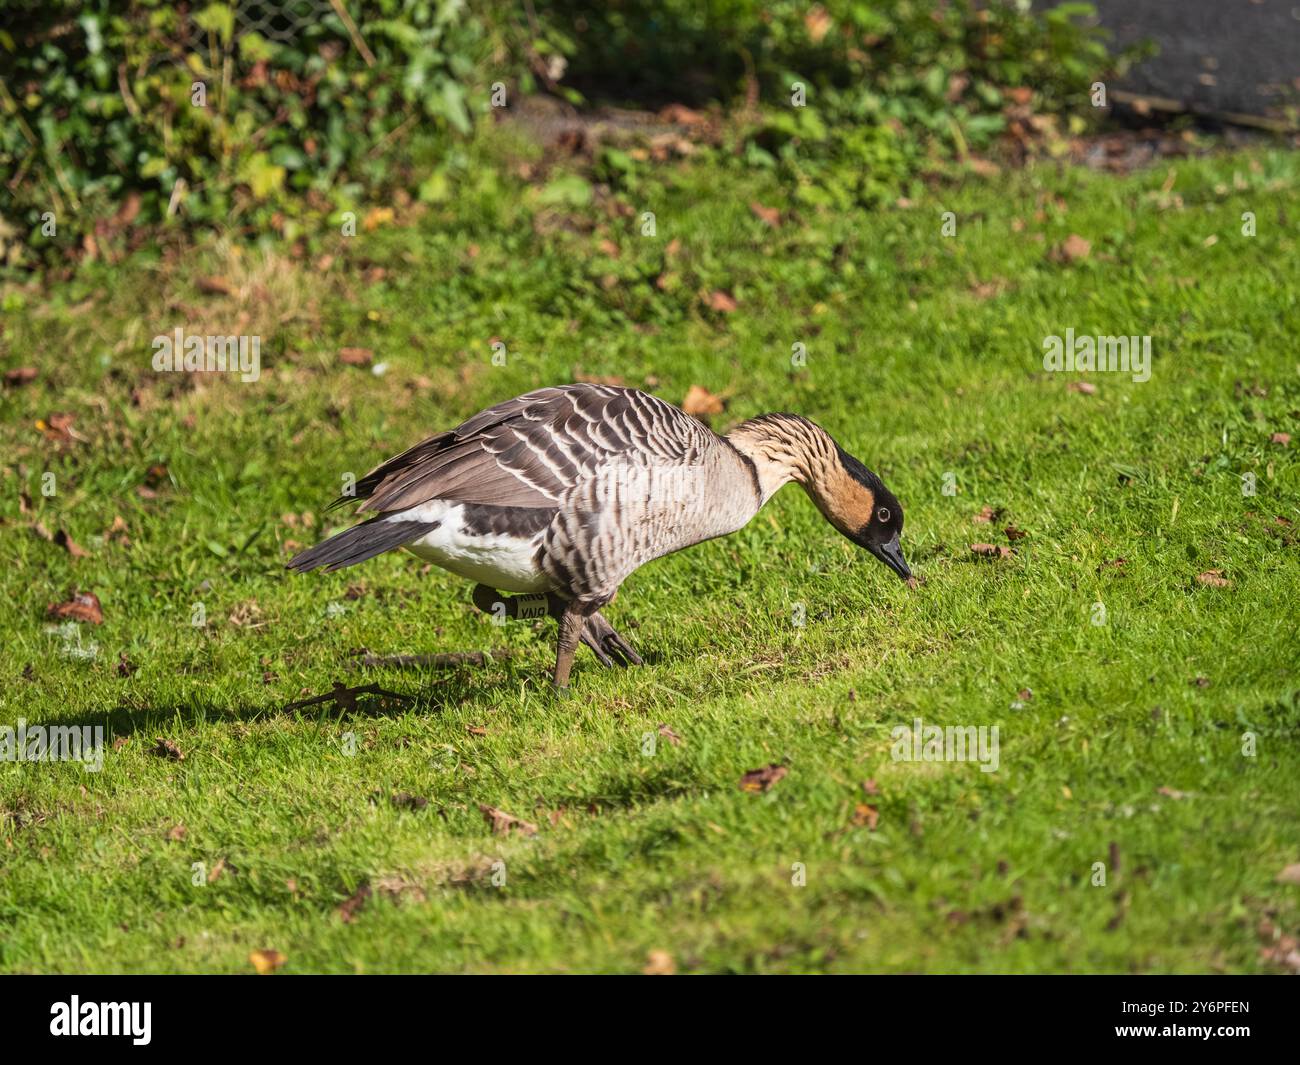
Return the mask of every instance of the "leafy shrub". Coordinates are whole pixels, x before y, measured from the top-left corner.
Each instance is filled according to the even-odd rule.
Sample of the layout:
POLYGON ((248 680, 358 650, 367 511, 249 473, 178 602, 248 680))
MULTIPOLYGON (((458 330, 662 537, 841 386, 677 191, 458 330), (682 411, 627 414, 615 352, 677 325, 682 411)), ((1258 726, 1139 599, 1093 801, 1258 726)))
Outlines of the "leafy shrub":
MULTIPOLYGON (((456 144, 486 112, 494 83, 527 93, 538 84, 569 98, 741 103, 752 121, 738 151, 744 164, 777 168, 809 203, 841 207, 891 196, 929 158, 983 148, 1003 132, 1007 91, 1033 91, 1035 111, 1049 114, 1077 106, 1109 63, 1096 34, 1076 21, 1092 9, 1076 2, 1036 15, 1017 5, 966 0, 828 0, 824 7, 791 0, 560 0, 542 7, 490 0, 471 11, 463 0, 220 0, 192 7, 167 0, 8 0, 0 24, 0 264, 27 262, 145 241, 162 228, 211 227, 297 239, 350 209, 373 206, 408 191, 433 201, 447 197, 468 156, 456 144), (795 84, 804 86, 807 107, 790 106, 795 84)), ((599 160, 607 181, 627 188, 636 180, 630 160, 615 153, 599 160)))
POLYGON ((842 117, 890 116, 905 121, 935 122, 952 109, 942 105, 959 102, 968 114, 998 108, 1002 86, 1031 85, 1056 105, 1085 102, 1089 84, 1111 65, 1097 32, 1082 23, 1096 12, 1089 3, 1063 3, 1044 12, 1030 12, 1028 2, 960 0, 836 0, 810 5, 800 0, 613 0, 596 8, 580 0, 558 0, 548 6, 548 18, 573 39, 567 82, 586 93, 640 100, 726 101, 755 88, 766 102, 781 102, 790 95, 790 83, 798 80, 816 89, 817 105, 842 117), (958 94, 952 78, 964 79, 958 94))
POLYGON ((804 199, 834 205, 874 201, 893 192, 928 152, 948 156, 985 148, 1004 131, 1008 91, 1033 89, 1033 109, 1040 114, 1089 114, 1089 87, 1114 66, 1097 30, 1085 23, 1094 10, 1089 3, 1065 3, 1042 13, 1030 13, 1027 3, 899 0, 829 0, 823 5, 779 0, 614 0, 593 12, 585 3, 557 0, 548 15, 575 42, 568 82, 586 93, 643 100, 666 95, 691 102, 744 100, 763 112, 744 156, 750 163, 780 168, 796 182, 804 199), (791 106, 797 87, 802 85, 805 107, 791 106))
POLYGON ((295 233, 293 218, 327 214, 366 195, 375 198, 410 176, 393 170, 414 143, 470 132, 475 112, 486 108, 491 81, 530 77, 527 68, 513 63, 512 20, 472 15, 461 0, 300 0, 176 5, 167 0, 11 0, 0 23, 0 112, 0 172, 4 177, 0 216, 23 238, 8 247, 11 262, 24 241, 38 253, 113 236, 112 218, 124 211, 140 223, 171 221, 295 233), (357 21, 352 27, 339 14, 346 9, 357 21))

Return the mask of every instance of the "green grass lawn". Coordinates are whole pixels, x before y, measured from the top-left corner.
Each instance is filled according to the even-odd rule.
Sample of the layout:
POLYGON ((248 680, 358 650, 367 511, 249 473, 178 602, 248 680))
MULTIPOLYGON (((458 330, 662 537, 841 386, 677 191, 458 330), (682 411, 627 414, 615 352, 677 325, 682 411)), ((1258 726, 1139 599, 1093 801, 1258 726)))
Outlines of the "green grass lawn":
POLYGON ((933 191, 908 206, 838 215, 800 208, 762 176, 709 161, 646 175, 625 203, 550 204, 490 171, 458 200, 327 242, 332 264, 213 244, 86 268, 71 282, 4 296, 3 367, 38 366, 38 379, 4 389, 0 722, 106 726, 103 770, 64 763, 0 762, 0 971, 252 971, 250 951, 278 950, 285 971, 641 971, 649 963, 683 972, 1282 972, 1262 951, 1300 929, 1300 887, 1277 876, 1300 858, 1300 467, 1297 155, 1257 151, 1116 177, 1048 166, 933 191), (787 487, 746 530, 649 565, 630 578, 606 614, 647 657, 642 669, 606 672, 580 647, 571 698, 551 694, 554 623, 494 625, 470 605, 468 584, 400 554, 333 575, 285 573, 286 558, 347 519, 323 510, 345 478, 500 399, 581 376, 614 376, 677 403, 696 384, 727 400, 715 429, 770 409, 808 415, 882 476, 906 506, 905 552, 924 584, 913 590, 829 528, 797 488, 787 487), (173 329, 263 336, 260 381, 152 372, 150 338, 173 329), (1149 334, 1152 377, 1043 372, 1044 337, 1149 334), (926 725, 999 727, 999 766, 894 760, 891 732, 920 718, 926 725), (351 667, 356 649, 382 654, 510 649, 488 666, 419 672, 351 667), (336 682, 375 683, 411 701, 363 696, 355 709, 285 707, 336 682), (81 589, 99 597, 103 624, 58 624, 45 611, 81 589), (538 825, 536 835, 492 833, 481 803, 538 825), (764 793, 741 790, 742 774, 776 762, 789 772, 764 793), (341 347, 369 348, 387 372, 340 362, 341 347), (1086 258, 1051 255, 1073 233, 1092 243, 1086 258), (783 212, 776 228, 755 216, 754 201, 783 212), (1012 548, 1010 557, 977 558, 979 542, 1012 548), (228 296, 198 286, 215 274, 231 282, 228 296), (715 290, 735 298, 730 313, 709 306, 715 290), (161 736, 184 760, 153 754, 161 736))

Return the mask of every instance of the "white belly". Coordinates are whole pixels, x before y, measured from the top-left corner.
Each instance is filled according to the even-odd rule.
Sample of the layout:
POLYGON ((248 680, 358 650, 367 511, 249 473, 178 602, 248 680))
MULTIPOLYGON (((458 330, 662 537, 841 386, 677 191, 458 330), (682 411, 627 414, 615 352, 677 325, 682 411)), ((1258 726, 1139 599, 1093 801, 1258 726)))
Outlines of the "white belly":
POLYGON ((550 580, 536 565, 534 561, 543 533, 522 537, 499 534, 471 534, 464 529, 464 506, 454 502, 435 500, 416 507, 386 515, 384 520, 403 521, 440 522, 439 527, 403 546, 417 557, 437 565, 459 576, 486 585, 495 590, 511 592, 539 592, 549 590, 550 580))

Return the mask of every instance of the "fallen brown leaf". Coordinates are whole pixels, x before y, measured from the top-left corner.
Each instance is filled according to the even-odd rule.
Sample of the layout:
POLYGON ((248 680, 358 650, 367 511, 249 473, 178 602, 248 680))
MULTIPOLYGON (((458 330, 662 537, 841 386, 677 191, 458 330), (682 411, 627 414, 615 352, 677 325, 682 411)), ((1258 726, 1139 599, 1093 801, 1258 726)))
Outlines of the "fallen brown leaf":
POLYGON ((207 882, 210 884, 216 882, 226 870, 226 862, 223 856, 217 860, 209 871, 207 877, 207 882))
POLYGON ((36 425, 45 435, 48 440, 58 443, 62 446, 66 446, 75 441, 80 442, 87 442, 87 438, 79 433, 74 427, 75 415, 62 412, 55 412, 48 415, 45 419, 37 421, 36 425))
POLYGON ((675 975, 677 970, 674 959, 668 952, 661 950, 652 950, 648 953, 646 964, 642 971, 644 975, 675 975))
POLYGON ((722 399, 698 385, 691 385, 681 405, 681 409, 686 413, 694 417, 707 417, 723 413, 724 407, 722 399))
POLYGON ((758 218, 769 226, 774 228, 779 227, 781 220, 781 213, 779 209, 765 206, 757 201, 752 201, 749 206, 752 213, 758 218))
POLYGON ((972 523, 991 523, 995 518, 999 512, 989 505, 984 505, 979 513, 972 517, 972 523))
POLYGON ((72 558, 83 558, 90 557, 90 553, 75 542, 65 530, 60 529, 53 535, 53 542, 66 550, 72 558))
POLYGON ((38 376, 38 370, 34 367, 23 366, 6 370, 4 374, 4 382, 6 386, 13 387, 21 386, 31 382, 38 376))
POLYGON ((1011 557, 1012 551, 1009 547, 984 543, 970 544, 971 551, 978 556, 994 558, 995 557, 1004 558, 1011 557))
POLYGON ((721 290, 713 290, 706 299, 707 306, 712 310, 722 313, 733 313, 738 307, 738 303, 730 294, 721 290))
POLYGON ((661 723, 658 727, 658 734, 663 737, 669 740, 673 746, 681 745, 681 737, 673 731, 670 726, 665 723, 661 723))
POLYGON ((234 287, 228 279, 222 276, 210 276, 197 279, 197 286, 201 293, 212 295, 229 295, 233 293, 234 287))
POLYGON ((1197 577, 1198 582, 1209 587, 1223 588, 1230 587, 1232 582, 1222 576, 1222 569, 1214 569, 1200 573, 1197 577))
POLYGON ((92 593, 74 592, 72 597, 68 602, 50 605, 47 609, 47 616, 57 619, 102 624, 104 617, 99 599, 92 593))
POLYGON ((178 761, 183 760, 185 755, 174 741, 161 737, 157 737, 155 746, 148 752, 156 756, 178 761))
POLYGON ((369 364, 373 360, 374 353, 372 349, 357 347, 344 347, 339 350, 339 361, 347 365, 360 366, 369 364))
POLYGON ((287 960, 286 956, 274 949, 261 949, 252 951, 247 958, 258 973, 263 975, 273 972, 283 966, 287 960))
POLYGON ((766 792, 788 773, 788 768, 775 762, 764 767, 746 772, 742 777, 739 783, 740 790, 750 792, 766 792))
POLYGON ((1097 387, 1090 382, 1084 381, 1070 381, 1067 386, 1068 391, 1086 395, 1094 395, 1097 391, 1097 387))
POLYGON ((1180 800, 1192 797, 1191 793, 1182 791, 1166 786, 1162 786, 1157 789, 1157 793, 1173 800, 1180 800))
POLYGON ((428 807, 428 798, 404 792, 394 794, 391 798, 392 805, 400 809, 418 810, 428 807))
POLYGON ((164 836, 168 841, 177 842, 183 841, 186 837, 187 833, 186 827, 182 824, 177 824, 169 829, 164 836))
POLYGON ((525 836, 537 835, 538 829, 536 825, 516 817, 496 808, 486 804, 479 804, 480 811, 488 822, 494 834, 501 835, 507 835, 512 831, 516 831, 525 836))
POLYGON ((1271 442, 1278 445, 1285 446, 1289 445, 1291 438, 1289 434, 1282 432, 1277 432, 1272 434, 1271 438, 1271 442))
POLYGON ((1300 863, 1292 863, 1283 868, 1276 878, 1279 883, 1300 885, 1300 863))
POLYGON ((371 207, 363 219, 363 227, 367 232, 372 231, 382 225, 391 223, 395 217, 395 210, 391 207, 371 207))
POLYGON ((871 831, 875 831, 879 818, 878 810, 874 807, 864 803, 858 803, 851 818, 854 825, 867 827, 871 831))
POLYGON ((124 546, 130 546, 131 541, 128 532, 128 527, 121 515, 116 515, 109 529, 104 533, 105 542, 119 542, 124 546))
POLYGON ((1091 251, 1091 242, 1076 234, 1070 234, 1065 241, 1051 249, 1048 256, 1052 261, 1065 264, 1070 264, 1087 259, 1091 251))

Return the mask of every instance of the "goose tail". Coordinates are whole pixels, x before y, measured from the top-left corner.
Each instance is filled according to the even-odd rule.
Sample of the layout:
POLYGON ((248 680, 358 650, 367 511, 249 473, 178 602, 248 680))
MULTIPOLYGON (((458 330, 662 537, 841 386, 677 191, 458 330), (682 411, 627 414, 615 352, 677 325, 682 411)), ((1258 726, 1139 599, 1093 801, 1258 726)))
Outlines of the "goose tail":
POLYGON ((415 540, 438 527, 439 522, 397 521, 385 520, 381 515, 352 527, 295 556, 285 566, 299 573, 321 568, 328 572, 353 565, 415 540))

